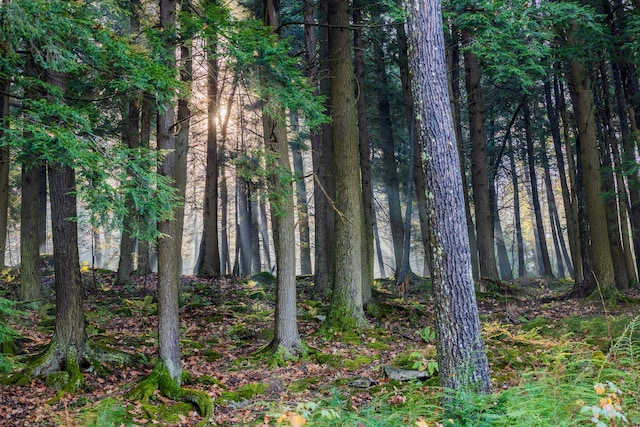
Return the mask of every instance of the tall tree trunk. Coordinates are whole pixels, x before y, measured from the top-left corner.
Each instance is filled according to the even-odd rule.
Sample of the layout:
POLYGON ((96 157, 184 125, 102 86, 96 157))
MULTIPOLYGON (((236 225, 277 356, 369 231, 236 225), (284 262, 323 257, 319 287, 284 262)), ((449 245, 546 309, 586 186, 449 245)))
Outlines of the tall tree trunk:
MULTIPOLYGON (((356 89, 357 105, 360 166, 362 181, 362 192, 364 215, 364 221, 362 231, 363 247, 363 267, 362 271, 363 277, 363 304, 367 304, 371 298, 371 289, 374 279, 374 244, 373 227, 374 221, 373 198, 373 187, 372 183, 367 110, 368 106, 365 89, 365 80, 364 43, 361 29, 357 28, 354 32, 354 61, 355 75, 357 84, 356 89)), ((354 25, 358 27, 362 22, 362 10, 365 6, 363 1, 355 0, 352 12, 354 25)))
POLYGON ((40 201, 40 210, 38 228, 38 234, 40 253, 42 254, 46 254, 48 250, 47 245, 47 208, 48 201, 47 198, 47 183, 48 181, 47 166, 44 164, 40 166, 39 171, 40 176, 39 181, 40 183, 38 196, 40 201))
POLYGON ((410 138, 409 143, 414 147, 413 152, 414 156, 412 160, 414 169, 413 173, 415 188, 416 198, 423 248, 428 265, 429 250, 428 247, 429 235, 427 215, 427 203, 424 172, 422 168, 421 156, 421 152, 417 149, 415 117, 409 72, 407 35, 403 24, 395 27, 397 31, 398 59, 398 65, 400 72, 400 78, 402 87, 403 101, 405 108, 405 116, 409 130, 409 134, 410 138))
MULTIPOLYGON (((182 371, 180 358, 179 331, 180 320, 179 314, 180 249, 182 225, 181 208, 174 208, 174 219, 158 223, 158 229, 162 236, 158 241, 158 336, 160 361, 168 371, 172 379, 180 384, 182 371)), ((173 106, 168 102, 159 109, 157 136, 157 149, 168 151, 160 166, 159 173, 164 176, 173 178, 176 189, 180 192, 179 167, 183 147, 179 147, 175 131, 176 119, 173 106)), ((160 24, 167 38, 175 31, 176 15, 176 0, 160 0, 160 24)), ((166 66, 170 69, 176 68, 175 48, 165 39, 166 66)))
POLYGON ((535 165, 534 146, 531 123, 530 121, 531 113, 529 107, 528 99, 524 99, 522 106, 522 110, 523 114, 527 145, 527 155, 530 180, 531 192, 539 244, 542 263, 542 275, 549 277, 553 277, 551 265, 547 246, 539 196, 537 180, 535 172, 535 165))
POLYGON ((391 232, 395 263, 394 276, 398 278, 401 266, 404 236, 404 227, 401 208, 398 170, 397 164, 389 98, 390 89, 387 76, 384 48, 381 42, 376 42, 374 50, 376 57, 374 69, 377 83, 375 87, 377 94, 377 104, 379 135, 379 146, 382 153, 382 175, 389 214, 389 221, 391 232))
MULTIPOLYGON (((149 149, 151 134, 151 124, 153 117, 156 113, 154 100, 149 96, 145 96, 142 98, 140 118, 140 146, 145 149, 149 149)), ((137 267, 133 274, 140 275, 147 275, 151 273, 150 256, 150 241, 143 239, 138 239, 137 255, 137 267)), ((148 220, 145 218, 139 218, 140 222, 148 220)))
MULTIPOLYGON (((556 108, 559 113, 562 125, 562 139, 564 142, 564 150, 566 154, 567 165, 566 169, 569 179, 568 183, 564 174, 560 176, 562 186, 562 180, 564 180, 566 189, 562 188, 565 210, 565 214, 567 221, 567 227, 569 242, 572 254, 572 262, 574 270, 574 279, 575 283, 581 283, 584 279, 584 274, 583 267, 585 263, 581 258, 583 253, 579 213, 578 199, 577 178, 576 174, 577 170, 574 147, 571 142, 570 133, 570 123, 566 106, 564 90, 560 81, 556 77, 554 80, 554 95, 556 102, 556 108), (570 210, 571 216, 568 215, 570 210)), ((562 152, 562 146, 556 143, 554 138, 554 149, 556 153, 556 157, 559 170, 562 164, 562 170, 564 170, 564 160, 562 152)))
MULTIPOLYGON (((490 205, 489 194, 488 160, 486 134, 484 126, 484 118, 482 89, 480 83, 480 68, 478 58, 468 49, 464 51, 465 79, 466 84, 472 159, 472 183, 475 212, 477 241, 479 257, 480 273, 482 277, 490 279, 498 279, 498 275, 494 245, 493 216, 490 205)), ((473 41, 473 35, 466 29, 462 34, 462 43, 466 46, 471 45, 473 41)))
POLYGON ((203 222, 203 239, 201 243, 202 261, 197 274, 206 277, 215 277, 220 275, 220 257, 218 239, 218 156, 218 140, 217 123, 219 94, 218 93, 218 77, 217 40, 209 40, 207 54, 207 138, 203 222))
MULTIPOLYGON (((605 208, 602 198, 600 164, 593 111, 593 98, 588 75, 583 65, 575 61, 570 61, 570 90, 577 126, 580 149, 579 154, 581 165, 580 171, 582 176, 584 187, 586 212, 590 235, 590 248, 593 265, 593 274, 605 293, 609 292, 615 288, 615 279, 608 234, 605 208)), ((570 38, 569 44, 574 45, 578 42, 570 38)), ((584 271, 585 276, 592 272, 584 271)))
POLYGON ((418 131, 421 146, 428 193, 432 196, 429 208, 429 217, 432 271, 436 318, 438 361, 442 386, 447 389, 475 390, 482 393, 492 392, 487 360, 483 345, 471 271, 471 261, 465 223, 463 194, 447 85, 440 1, 431 0, 424 4, 414 0, 410 4, 408 23, 411 50, 410 65, 418 131))
MULTIPOLYGON (((133 254, 135 243, 135 236, 133 236, 135 207, 133 199, 129 196, 125 202, 126 212, 123 222, 123 228, 121 231, 120 252, 116 283, 121 285, 129 282, 132 273, 134 268, 133 258, 133 254)), ((126 112, 122 114, 125 128, 123 132, 123 145, 130 149, 138 148, 140 145, 140 106, 138 100, 131 100, 127 103, 126 112)))
MULTIPOLYGON (((292 173, 289 161, 289 149, 284 112, 276 117, 272 117, 267 113, 263 113, 262 120, 266 149, 274 154, 277 158, 276 164, 271 166, 275 169, 267 178, 271 198, 272 226, 277 269, 276 301, 274 335, 271 345, 276 352, 283 352, 280 356, 284 358, 293 357, 305 351, 297 329, 296 284, 296 258, 294 249, 295 245, 295 232, 293 190, 290 177, 292 173)), ((264 18, 265 24, 275 30, 279 25, 279 0, 263 0, 264 18)), ((274 112, 281 108, 278 104, 269 109, 274 112)), ((275 101, 266 99, 266 104, 275 101)))
POLYGON ((219 153, 217 157, 220 164, 218 183, 220 196, 221 230, 219 230, 220 238, 221 274, 231 274, 231 267, 228 237, 229 233, 228 218, 228 190, 226 172, 226 148, 229 123, 234 99, 238 84, 239 76, 237 72, 234 76, 231 90, 226 105, 226 114, 223 120, 220 135, 219 153))
POLYGON ((612 158, 613 147, 617 145, 613 120, 606 67, 605 63, 601 60, 600 69, 600 76, 602 100, 598 100, 596 95, 595 103, 600 106, 598 126, 601 130, 602 141, 599 145, 601 162, 603 169, 603 175, 602 188, 605 193, 604 197, 613 265, 616 283, 616 287, 621 290, 629 288, 630 281, 622 239, 619 212, 621 188, 617 192, 615 182, 617 173, 612 158))
POLYGON ((511 139, 509 139, 509 153, 510 167, 513 190, 514 216, 517 252, 518 266, 518 273, 519 277, 526 277, 527 275, 524 253, 524 246, 521 221, 520 202, 520 195, 517 170, 516 171, 515 156, 515 150, 512 146, 511 139))
MULTIPOLYGON (((7 242, 8 216, 9 200, 9 183, 10 157, 9 146, 0 147, 0 267, 5 267, 5 257, 7 242)), ((5 129, 8 125, 9 109, 9 103, 10 83, 6 80, 0 79, 0 138, 2 138, 5 129)))
POLYGON ((333 170, 335 181, 336 208, 335 223, 335 267, 333 293, 325 327, 336 330, 348 330, 369 326, 363 311, 362 292, 362 237, 363 215, 361 179, 360 175, 357 124, 357 115, 354 85, 354 73, 351 58, 351 40, 349 26, 349 0, 328 0, 329 48, 329 68, 331 79, 331 95, 333 163, 333 170))
MULTIPOLYGON (((336 265, 335 253, 333 249, 336 237, 334 212, 329 200, 335 200, 335 190, 333 166, 334 155, 332 141, 332 124, 322 124, 320 136, 312 138, 312 154, 315 180, 314 193, 315 219, 315 265, 314 282, 316 291, 320 296, 332 291, 336 265)), ((332 79, 329 70, 329 57, 328 28, 323 26, 320 30, 319 55, 320 59, 318 73, 320 94, 326 98, 325 105, 327 114, 331 115, 332 95, 331 89, 332 79)), ((318 1, 320 21, 326 24, 328 16, 328 0, 318 1)), ((307 39, 306 43, 307 47, 314 46, 311 52, 315 52, 315 42, 307 39)), ((311 31, 306 32, 307 36, 311 35, 311 31)), ((305 10, 309 10, 306 5, 305 10)))
MULTIPOLYGON (((260 252, 260 236, 263 231, 267 231, 269 224, 260 222, 260 211, 257 188, 249 184, 250 197, 249 198, 250 221, 251 231, 251 266, 252 264, 251 275, 262 271, 262 260, 260 252)), ((263 246, 268 245, 268 240, 263 242, 263 246)))
POLYGON ((269 240, 268 225, 268 220, 266 203, 260 201, 259 206, 260 228, 263 245, 263 253, 265 265, 267 266, 268 271, 273 271, 274 266, 271 259, 270 246, 269 240))
MULTIPOLYGON (((296 191, 296 208, 298 217, 297 222, 298 223, 300 263, 300 273, 306 275, 312 273, 310 243, 308 205, 304 165, 300 141, 292 144, 292 154, 294 170, 294 174, 296 181, 295 189, 296 191)), ((291 131, 297 134, 299 131, 299 122, 297 112, 292 111, 290 115, 291 131)))
POLYGON ((40 165, 27 166, 23 164, 21 181, 20 238, 21 273, 20 288, 20 300, 25 301, 32 301, 43 297, 42 277, 39 247, 39 222, 41 213, 39 196, 40 186, 40 165))
POLYGON ((237 205, 236 209, 238 220, 238 231, 236 239, 236 246, 239 247, 239 275, 249 276, 252 272, 252 242, 251 212, 248 197, 248 183, 238 174, 236 177, 236 201, 237 205))
POLYGON ((378 264, 380 272, 381 277, 386 278, 386 274, 384 261, 384 257, 382 252, 380 239, 377 225, 377 221, 375 218, 375 207, 373 212, 374 216, 373 228, 374 240, 377 257, 378 264))

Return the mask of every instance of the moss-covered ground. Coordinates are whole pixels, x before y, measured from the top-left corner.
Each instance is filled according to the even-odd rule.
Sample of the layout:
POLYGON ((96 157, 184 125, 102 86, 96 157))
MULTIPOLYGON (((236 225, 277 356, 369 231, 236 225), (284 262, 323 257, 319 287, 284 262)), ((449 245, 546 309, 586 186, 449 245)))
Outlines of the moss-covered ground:
MULTIPOLYGON (((586 300, 560 299, 570 284, 537 280, 524 282, 489 284, 487 293, 477 295, 495 393, 489 396, 476 396, 460 391, 449 398, 458 403, 445 410, 441 407, 443 392, 438 386, 433 311, 428 282, 413 285, 405 302, 399 299, 389 282, 379 281, 366 312, 372 328, 361 331, 350 330, 329 336, 317 334, 328 303, 316 301, 309 278, 300 279, 298 304, 299 330, 309 350, 305 356, 281 366, 268 363, 260 351, 272 340, 274 282, 264 275, 249 279, 226 278, 207 281, 193 277, 183 277, 181 303, 183 367, 186 373, 182 386, 208 394, 214 403, 213 423, 224 426, 306 425, 315 426, 483 426, 590 425, 594 408, 611 401, 615 425, 626 425, 616 414, 626 417, 629 425, 640 425, 640 321, 637 301, 603 307, 597 298, 586 300), (399 383, 384 377, 385 365, 429 372, 430 377, 422 382, 399 383)), ((113 273, 103 272, 96 275, 98 283, 88 286, 86 299, 87 331, 92 345, 124 355, 102 363, 106 371, 83 370, 84 388, 73 394, 60 394, 54 376, 35 379, 24 385, 0 385, 0 426, 124 426, 151 425, 191 426, 203 422, 197 407, 153 390, 146 400, 133 399, 129 392, 151 374, 157 362, 157 307, 154 276, 137 279, 127 286, 115 286, 113 273)), ((50 302, 21 306, 24 315, 8 318, 10 326, 21 334, 8 356, 16 372, 47 345, 53 330, 55 311, 50 302)), ((11 297, 18 283, 3 283, 4 296, 11 297)), ((639 299, 640 291, 630 290, 626 295, 639 299)), ((600 419, 608 426, 607 414, 601 412, 600 419)))

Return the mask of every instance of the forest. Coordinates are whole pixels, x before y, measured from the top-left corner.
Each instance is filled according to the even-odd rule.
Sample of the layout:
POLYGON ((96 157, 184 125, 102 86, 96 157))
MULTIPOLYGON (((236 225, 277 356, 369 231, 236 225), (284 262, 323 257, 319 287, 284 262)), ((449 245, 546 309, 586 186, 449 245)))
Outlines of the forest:
POLYGON ((236 0, 1 0, 0 5, 0 426, 136 426, 140 425, 303 426, 640 426, 640 112, 640 2, 636 0, 388 0, 236 0))

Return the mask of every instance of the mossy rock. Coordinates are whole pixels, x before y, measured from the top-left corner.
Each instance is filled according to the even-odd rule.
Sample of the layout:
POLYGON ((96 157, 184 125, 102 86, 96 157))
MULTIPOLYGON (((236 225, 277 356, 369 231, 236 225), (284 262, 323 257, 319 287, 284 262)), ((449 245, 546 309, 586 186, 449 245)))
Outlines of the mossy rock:
POLYGON ((187 338, 182 338, 180 341, 180 346, 185 349, 202 349, 203 345, 197 341, 192 340, 187 338))
POLYGON ((363 355, 359 355, 354 359, 346 359, 342 361, 342 367, 350 371, 354 371, 360 368, 365 365, 369 365, 372 361, 372 358, 363 355))
POLYGON ((339 356, 318 352, 314 354, 316 361, 321 364, 325 364, 330 367, 336 368, 341 366, 341 359, 339 356))
POLYGON ((392 364, 397 367, 410 370, 416 369, 416 364, 424 360, 429 360, 434 358, 435 354, 431 355, 433 356, 428 355, 421 351, 413 350, 400 354, 393 360, 392 364))
POLYGON ((238 324, 233 326, 229 329, 227 333, 227 337, 231 339, 242 340, 249 339, 253 339, 257 337, 257 335, 254 329, 250 328, 242 324, 238 324))
POLYGON ((242 386, 235 391, 226 391, 221 394, 222 395, 215 400, 215 404, 221 404, 225 405, 231 402, 239 402, 253 399, 255 397, 266 393, 268 388, 268 384, 264 383, 251 383, 246 385, 242 386))

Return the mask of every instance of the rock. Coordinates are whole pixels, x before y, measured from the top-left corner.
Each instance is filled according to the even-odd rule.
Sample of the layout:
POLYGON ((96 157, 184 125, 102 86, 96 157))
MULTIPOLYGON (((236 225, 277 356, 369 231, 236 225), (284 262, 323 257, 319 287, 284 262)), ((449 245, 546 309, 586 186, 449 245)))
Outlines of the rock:
POLYGON ((391 380, 400 381, 421 380, 425 380, 431 377, 427 372, 415 370, 409 370, 403 369, 388 365, 383 368, 387 377, 391 380))

